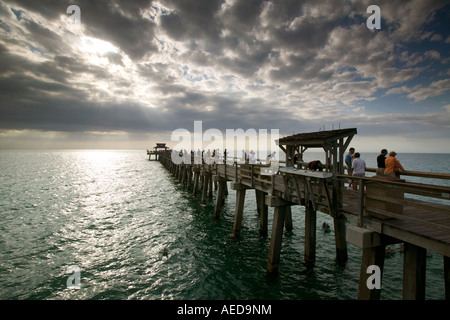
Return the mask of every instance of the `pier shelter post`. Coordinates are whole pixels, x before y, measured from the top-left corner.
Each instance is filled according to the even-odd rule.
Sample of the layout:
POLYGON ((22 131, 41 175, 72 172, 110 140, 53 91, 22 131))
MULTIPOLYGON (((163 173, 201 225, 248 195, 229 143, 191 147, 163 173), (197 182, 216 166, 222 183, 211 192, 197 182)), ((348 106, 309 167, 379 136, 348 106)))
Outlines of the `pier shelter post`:
POLYGON ((286 201, 282 199, 271 195, 266 195, 266 204, 269 206, 274 207, 274 211, 272 229, 269 251, 268 261, 267 268, 268 272, 273 273, 277 273, 279 268, 281 250, 282 238, 285 221, 286 213, 291 203, 286 201))
POLYGON ((425 300, 425 282, 426 260, 426 249, 406 242, 404 244, 404 257, 403 280, 403 300, 425 300))
POLYGON ((246 186, 242 184, 234 182, 232 182, 231 185, 232 190, 236 190, 236 208, 235 213, 233 230, 232 237, 236 239, 240 236, 241 229, 243 217, 243 211, 245 200, 245 195, 246 191, 249 187, 246 186))

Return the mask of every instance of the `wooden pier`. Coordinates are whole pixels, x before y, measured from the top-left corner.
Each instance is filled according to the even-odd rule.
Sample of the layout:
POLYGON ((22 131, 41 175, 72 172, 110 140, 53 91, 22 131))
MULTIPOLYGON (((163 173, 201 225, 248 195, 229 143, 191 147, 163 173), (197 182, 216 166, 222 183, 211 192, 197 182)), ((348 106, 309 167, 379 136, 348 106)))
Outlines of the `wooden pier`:
MULTIPOLYGON (((250 164, 234 159, 207 159, 196 157, 185 157, 178 165, 172 161, 171 150, 155 148, 154 155, 196 197, 201 193, 202 204, 217 191, 214 215, 218 219, 228 191, 227 181, 236 193, 236 204, 232 236, 238 238, 241 232, 246 191, 254 188, 256 196, 256 206, 260 219, 260 232, 262 236, 268 235, 268 207, 274 207, 267 267, 268 272, 277 273, 282 255, 281 246, 284 229, 292 229, 292 204, 305 206, 305 224, 304 263, 315 264, 316 248, 317 210, 333 217, 337 261, 343 265, 347 260, 347 241, 362 249, 358 295, 358 299, 380 299, 381 289, 369 289, 367 282, 372 273, 367 271, 369 266, 376 265, 382 273, 386 246, 396 243, 404 243, 403 299, 425 299, 425 286, 426 250, 431 250, 443 256, 444 264, 443 277, 446 299, 450 300, 450 187, 436 184, 413 183, 402 179, 389 179, 385 177, 355 177, 344 174, 344 154, 357 130, 353 128, 299 134, 279 139, 278 146, 286 153, 286 166, 276 168, 263 164, 250 164), (306 163, 300 161, 297 168, 292 167, 295 153, 302 155, 309 148, 323 148, 325 155, 324 172, 306 170, 306 163), (350 182, 359 185, 356 191, 348 190, 346 186, 350 182)), ((404 175, 435 179, 450 180, 450 174, 415 172, 409 171, 404 175)))

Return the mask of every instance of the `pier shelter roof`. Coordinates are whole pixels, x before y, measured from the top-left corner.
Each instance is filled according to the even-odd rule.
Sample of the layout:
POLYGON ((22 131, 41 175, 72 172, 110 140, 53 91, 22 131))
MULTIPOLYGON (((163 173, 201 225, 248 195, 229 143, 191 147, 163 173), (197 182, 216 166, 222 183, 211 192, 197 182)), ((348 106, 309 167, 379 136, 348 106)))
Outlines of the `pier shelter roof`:
POLYGON ((295 154, 300 153, 303 157, 303 152, 309 148, 322 148, 325 152, 326 165, 326 170, 335 173, 344 173, 344 153, 351 141, 353 137, 357 132, 357 128, 347 128, 349 129, 328 130, 296 134, 278 139, 278 146, 286 153, 287 166, 292 165, 295 154))

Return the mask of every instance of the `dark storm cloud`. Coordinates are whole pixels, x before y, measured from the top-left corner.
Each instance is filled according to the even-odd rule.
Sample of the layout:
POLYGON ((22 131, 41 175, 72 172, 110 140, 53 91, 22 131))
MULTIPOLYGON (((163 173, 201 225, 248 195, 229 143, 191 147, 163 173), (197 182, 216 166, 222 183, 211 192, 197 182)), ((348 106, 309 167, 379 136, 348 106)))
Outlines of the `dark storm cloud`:
POLYGON ((179 39, 184 36, 188 35, 194 39, 196 38, 207 37, 211 39, 217 39, 219 36, 221 22, 216 16, 221 7, 223 0, 200 0, 196 1, 182 0, 166 0, 162 2, 173 10, 170 14, 161 16, 161 21, 162 27, 166 29, 169 34, 179 39))
POLYGON ((82 15, 83 23, 86 24, 87 32, 94 37, 99 37, 116 45, 126 52, 132 59, 141 59, 148 53, 156 52, 156 48, 153 43, 155 24, 148 18, 141 16, 141 9, 147 8, 151 5, 151 1, 80 1, 80 8, 82 8, 82 15))
MULTIPOLYGON (((110 42, 121 48, 133 59, 139 59, 147 54, 155 51, 156 49, 153 43, 155 24, 147 17, 141 15, 143 9, 150 8, 152 0, 117 1, 101 0, 92 1, 84 0, 79 0, 69 3, 48 0, 44 1, 35 1, 19 0, 17 1, 6 1, 12 7, 19 7, 32 12, 37 12, 50 21, 58 20, 61 16, 66 15, 66 10, 69 5, 77 5, 80 7, 83 26, 85 26, 87 34, 93 37, 97 37, 110 42)), ((30 22, 30 30, 35 36, 44 33, 43 38, 57 40, 46 28, 30 22)), ((65 42, 59 41, 51 46, 45 47, 56 49, 65 42)), ((42 42, 45 46, 46 41, 42 42)))
POLYGON ((110 103, 104 104, 89 101, 83 91, 73 89, 64 85, 43 81, 38 81, 28 76, 13 76, 6 80, 0 79, 0 87, 9 94, 1 96, 2 102, 0 106, 0 127, 7 129, 30 129, 46 131, 63 131, 67 132, 86 131, 130 131, 139 132, 153 130, 165 130, 163 124, 158 120, 161 110, 145 108, 137 104, 126 104, 110 103))
MULTIPOLYGON (((73 44, 81 36, 63 29, 68 3, 59 1, 8 0, 0 3, 0 128, 69 131, 116 131, 139 132, 185 128, 192 129, 193 121, 201 119, 208 128, 279 128, 288 133, 301 127, 317 129, 329 118, 343 126, 364 125, 370 133, 397 124, 396 130, 411 131, 401 119, 402 110, 395 116, 369 109, 366 105, 375 99, 380 90, 388 95, 405 93, 407 99, 421 102, 448 92, 448 40, 448 31, 435 32, 429 27, 437 17, 435 10, 444 8, 445 1, 379 1, 383 9, 383 30, 369 31, 365 25, 370 0, 326 1, 212 0, 96 1, 78 0, 69 2, 81 8, 82 35, 112 43, 118 50, 91 47, 91 52, 84 52, 81 44, 73 44), (424 74, 426 60, 442 72, 423 82, 417 76, 424 74), (422 49, 431 42, 432 48, 422 49)), ((444 128, 448 113, 442 104, 435 108, 442 110, 423 117, 404 117, 425 128, 435 119, 442 119, 438 125, 444 128)))

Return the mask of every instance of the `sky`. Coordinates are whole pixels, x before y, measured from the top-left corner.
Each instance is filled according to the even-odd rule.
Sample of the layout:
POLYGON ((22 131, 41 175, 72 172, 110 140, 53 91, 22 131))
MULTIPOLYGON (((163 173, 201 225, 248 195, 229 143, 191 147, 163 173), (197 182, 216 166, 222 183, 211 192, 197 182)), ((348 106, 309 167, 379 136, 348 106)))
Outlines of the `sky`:
POLYGON ((167 142, 172 147, 171 133, 178 129, 194 130, 194 121, 202 121, 203 130, 214 128, 223 132, 227 129, 277 129, 283 137, 295 133, 356 127, 358 131, 351 144, 359 151, 377 152, 382 148, 399 152, 450 152, 450 3, 438 0, 336 1, 204 0, 52 1, 0 0, 0 148, 149 149, 157 142, 167 142), (367 22, 375 12, 366 10, 371 4, 380 7, 380 29, 368 29, 367 22), (66 10, 75 4, 79 10, 66 10))

